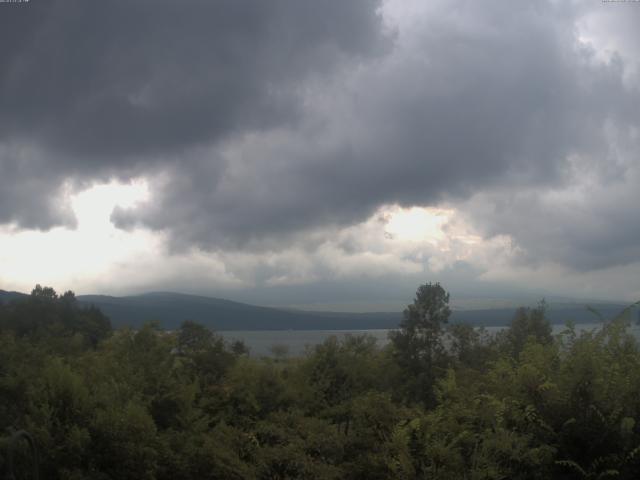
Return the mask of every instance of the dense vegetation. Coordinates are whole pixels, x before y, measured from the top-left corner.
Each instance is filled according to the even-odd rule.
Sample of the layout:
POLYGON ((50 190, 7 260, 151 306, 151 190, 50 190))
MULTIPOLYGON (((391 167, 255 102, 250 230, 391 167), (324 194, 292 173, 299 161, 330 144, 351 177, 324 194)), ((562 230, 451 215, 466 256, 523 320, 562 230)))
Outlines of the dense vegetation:
POLYGON ((27 299, 0 306, 0 433, 0 473, 6 468, 9 433, 22 428, 33 434, 41 454, 41 473, 47 479, 514 479, 640 478, 640 348, 628 331, 629 321, 624 315, 604 324, 598 331, 577 333, 570 324, 560 336, 552 336, 543 304, 534 309, 519 309, 509 328, 494 337, 464 325, 449 325, 448 295, 439 284, 422 285, 387 347, 379 348, 370 336, 332 337, 300 358, 287 358, 284 351, 271 358, 251 358, 241 343, 230 344, 200 325, 187 321, 176 332, 162 332, 151 323, 138 330, 111 330, 108 319, 96 309, 79 306, 71 292, 58 296, 52 289, 37 287, 27 299))

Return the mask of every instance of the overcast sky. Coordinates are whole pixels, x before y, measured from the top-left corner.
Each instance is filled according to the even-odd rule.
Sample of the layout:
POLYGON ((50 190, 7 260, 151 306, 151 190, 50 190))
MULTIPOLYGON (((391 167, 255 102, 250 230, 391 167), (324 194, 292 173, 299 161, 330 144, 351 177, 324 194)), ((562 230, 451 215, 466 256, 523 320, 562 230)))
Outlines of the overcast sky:
POLYGON ((240 0, 34 0, 0 6, 0 288, 25 291, 37 282, 82 293, 125 294, 159 289, 204 294, 264 304, 344 309, 391 309, 409 302, 419 283, 440 280, 456 299, 552 296, 625 300, 640 298, 640 3, 558 0, 527 2, 494 1, 240 0))

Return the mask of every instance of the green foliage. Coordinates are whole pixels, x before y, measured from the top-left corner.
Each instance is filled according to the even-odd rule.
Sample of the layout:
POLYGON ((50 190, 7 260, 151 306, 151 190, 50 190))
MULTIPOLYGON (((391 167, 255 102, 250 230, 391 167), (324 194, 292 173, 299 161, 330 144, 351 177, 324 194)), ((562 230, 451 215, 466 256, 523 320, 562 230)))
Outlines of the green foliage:
POLYGON ((420 287, 389 347, 379 348, 371 336, 332 337, 297 359, 276 348, 276 358, 252 358, 242 344, 228 344, 222 337, 193 322, 185 322, 177 332, 164 332, 151 322, 137 331, 125 329, 111 333, 99 311, 78 306, 71 292, 60 297, 50 288, 37 287, 27 300, 0 306, 0 441, 0 475, 5 473, 8 432, 26 428, 40 447, 42 479, 124 479, 446 479, 634 479, 640 477, 640 347, 630 331, 630 316, 625 314, 592 331, 578 332, 570 323, 562 334, 553 337, 542 307, 519 310, 509 328, 494 337, 465 325, 446 326, 449 295, 436 283, 420 287))
POLYGON ((98 343, 108 337, 111 333, 111 325, 109 319, 93 306, 85 307, 79 306, 73 292, 69 291, 60 296, 51 288, 37 285, 26 300, 16 300, 5 306, 0 306, 0 330, 13 332, 17 337, 28 338, 34 340, 47 339, 46 345, 51 349, 63 353, 69 350, 77 350, 85 348, 95 348, 98 343))
POLYGON ((552 329, 550 324, 546 318, 546 304, 543 299, 536 308, 531 309, 522 307, 517 310, 509 327, 500 338, 506 351, 516 358, 522 350, 529 339, 532 338, 536 342, 542 344, 550 344, 552 341, 552 329))
POLYGON ((423 402, 430 407, 434 403, 433 387, 437 374, 437 370, 441 363, 444 356, 444 348, 442 340, 442 328, 448 321, 451 311, 448 305, 449 301, 449 295, 439 283, 427 283, 418 288, 414 302, 404 310, 404 318, 400 324, 400 330, 391 332, 389 337, 394 348, 394 357, 405 375, 407 380, 405 385, 409 399, 423 402))

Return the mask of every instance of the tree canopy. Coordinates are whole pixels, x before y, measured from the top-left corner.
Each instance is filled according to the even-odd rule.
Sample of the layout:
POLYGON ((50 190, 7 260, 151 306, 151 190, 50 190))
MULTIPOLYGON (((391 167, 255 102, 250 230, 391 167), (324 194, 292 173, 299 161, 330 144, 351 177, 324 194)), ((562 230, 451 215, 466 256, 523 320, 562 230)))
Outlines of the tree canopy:
MULTIPOLYGON (((448 325, 449 295, 438 283, 419 286, 414 302, 406 309, 403 322, 384 347, 367 335, 332 337, 298 357, 283 354, 262 358, 248 356, 246 346, 232 343, 194 322, 184 322, 176 332, 161 331, 152 322, 137 330, 111 330, 107 319, 95 309, 78 305, 72 292, 58 296, 53 289, 38 286, 28 298, 0 306, 0 475, 6 474, 8 445, 14 431, 29 431, 40 452, 41 478, 54 479, 367 479, 592 479, 600 478, 637 479, 640 474, 640 348, 625 316, 604 323, 594 331, 578 331, 570 323, 561 334, 552 335, 543 306, 516 311, 512 325, 496 336, 464 325, 448 325)), ((20 449, 16 457, 17 478, 29 478, 28 460, 20 449)))

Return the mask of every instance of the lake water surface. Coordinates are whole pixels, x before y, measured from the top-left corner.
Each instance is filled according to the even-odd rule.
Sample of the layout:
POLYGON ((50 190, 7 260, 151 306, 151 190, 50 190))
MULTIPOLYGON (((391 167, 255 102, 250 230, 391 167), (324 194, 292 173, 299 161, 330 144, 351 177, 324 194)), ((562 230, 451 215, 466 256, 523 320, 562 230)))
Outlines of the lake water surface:
MULTIPOLYGON (((251 356, 259 356, 272 355, 272 347, 277 346, 286 347, 289 356, 297 356, 303 354, 307 348, 321 343, 333 334, 339 338, 348 334, 357 335, 367 334, 376 338, 378 345, 383 346, 388 342, 388 335, 389 329, 369 329, 367 330, 294 330, 272 331, 224 331, 218 332, 229 340, 242 340, 250 349, 251 356)), ((576 331, 597 329, 600 324, 576 324, 576 331)), ((634 324, 630 330, 640 340, 640 326, 634 324)), ((553 325, 553 333, 557 334, 566 329, 565 325, 553 325)), ((485 327, 486 332, 495 333, 506 327, 485 327)))

